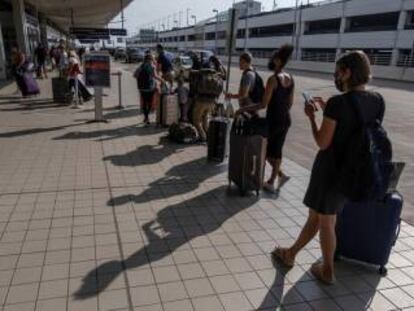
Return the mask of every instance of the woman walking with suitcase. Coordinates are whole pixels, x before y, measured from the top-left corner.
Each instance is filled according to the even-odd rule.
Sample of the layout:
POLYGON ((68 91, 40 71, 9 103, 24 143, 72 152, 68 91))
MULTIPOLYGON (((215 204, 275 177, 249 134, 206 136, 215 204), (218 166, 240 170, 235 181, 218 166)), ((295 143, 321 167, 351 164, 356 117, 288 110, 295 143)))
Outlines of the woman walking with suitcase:
POLYGON ((347 199, 338 188, 338 182, 340 178, 339 171, 344 160, 344 155, 348 147, 360 125, 358 114, 355 112, 351 98, 356 101, 363 118, 367 123, 374 122, 382 122, 385 109, 384 101, 381 95, 365 90, 370 78, 370 63, 368 57, 361 51, 353 51, 345 54, 337 60, 334 78, 337 89, 343 94, 330 98, 326 104, 321 98, 315 98, 305 105, 305 112, 309 119, 315 141, 320 149, 314 162, 310 182, 304 200, 304 204, 309 207, 308 219, 295 243, 289 248, 276 248, 272 254, 289 267, 294 265, 296 255, 303 248, 319 233, 320 244, 322 252, 322 262, 313 264, 311 271, 316 278, 324 283, 331 284, 335 281, 334 264, 334 257, 336 246, 336 234, 335 230, 337 215, 342 209, 347 199), (321 125, 317 124, 315 116, 318 105, 323 111, 323 119, 321 125))
POLYGON ((270 58, 268 68, 275 73, 268 79, 263 99, 261 103, 254 105, 243 106, 236 114, 240 114, 247 111, 251 112, 267 108, 268 143, 266 158, 269 163, 272 167, 272 172, 270 177, 264 185, 264 190, 275 194, 290 178, 281 171, 282 151, 286 136, 291 125, 291 119, 290 112, 294 99, 294 80, 292 76, 284 71, 284 69, 293 51, 293 46, 289 45, 284 45, 270 58), (276 178, 280 179, 279 180, 277 189, 274 185, 276 178))

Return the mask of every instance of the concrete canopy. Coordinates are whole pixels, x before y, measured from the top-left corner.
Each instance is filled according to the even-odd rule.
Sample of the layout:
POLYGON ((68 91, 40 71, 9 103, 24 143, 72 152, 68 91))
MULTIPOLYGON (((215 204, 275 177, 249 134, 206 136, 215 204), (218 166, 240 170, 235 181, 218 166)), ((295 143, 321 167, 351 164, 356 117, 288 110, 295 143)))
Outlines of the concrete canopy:
MULTIPOLYGON (((68 31, 72 24, 72 16, 73 18, 73 27, 87 27, 104 28, 114 17, 120 13, 123 7, 124 8, 134 0, 30 0, 26 1, 36 7, 38 11, 46 15, 46 17, 55 23, 63 30, 68 31)), ((111 28, 121 28, 121 24, 112 24, 111 28)))

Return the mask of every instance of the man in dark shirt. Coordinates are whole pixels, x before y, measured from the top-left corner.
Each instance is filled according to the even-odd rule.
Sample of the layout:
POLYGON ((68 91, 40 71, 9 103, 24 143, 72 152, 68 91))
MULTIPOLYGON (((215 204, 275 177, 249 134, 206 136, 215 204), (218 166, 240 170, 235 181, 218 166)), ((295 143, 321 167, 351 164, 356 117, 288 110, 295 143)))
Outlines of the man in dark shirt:
POLYGON ((37 75, 39 78, 43 78, 43 77, 47 78, 46 62, 47 54, 47 49, 40 43, 37 48, 36 47, 35 53, 37 64, 37 75))
POLYGON ((169 91, 172 92, 173 88, 174 73, 172 64, 171 60, 166 54, 162 45, 158 44, 157 47, 158 58, 157 61, 157 67, 158 71, 162 73, 162 78, 169 83, 169 91))

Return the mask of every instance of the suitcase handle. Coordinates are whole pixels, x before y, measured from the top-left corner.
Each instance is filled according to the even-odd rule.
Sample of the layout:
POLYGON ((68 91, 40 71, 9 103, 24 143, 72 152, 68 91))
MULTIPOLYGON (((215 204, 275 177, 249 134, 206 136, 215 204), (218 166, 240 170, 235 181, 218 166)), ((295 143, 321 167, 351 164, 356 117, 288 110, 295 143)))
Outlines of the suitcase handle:
POLYGON ((253 159, 252 170, 251 175, 255 175, 256 171, 256 165, 257 167, 256 163, 257 161, 257 157, 255 154, 252 159, 253 159))

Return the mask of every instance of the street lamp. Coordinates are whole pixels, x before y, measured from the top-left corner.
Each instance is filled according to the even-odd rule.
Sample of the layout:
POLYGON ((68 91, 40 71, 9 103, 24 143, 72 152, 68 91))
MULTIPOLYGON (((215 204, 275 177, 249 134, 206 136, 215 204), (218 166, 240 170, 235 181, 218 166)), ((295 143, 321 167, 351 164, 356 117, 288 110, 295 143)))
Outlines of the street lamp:
POLYGON ((248 30, 248 26, 249 8, 249 0, 245 0, 246 9, 245 14, 245 36, 244 47, 244 51, 247 52, 247 48, 248 36, 249 35, 248 30))
POLYGON ((216 18, 215 35, 215 54, 217 54, 218 46, 217 48, 218 38, 218 19, 219 19, 218 15, 219 11, 216 9, 212 9, 213 13, 216 13, 216 18))
POLYGON ((197 19, 195 15, 193 15, 190 17, 194 20, 194 24, 198 23, 197 22, 197 19))

